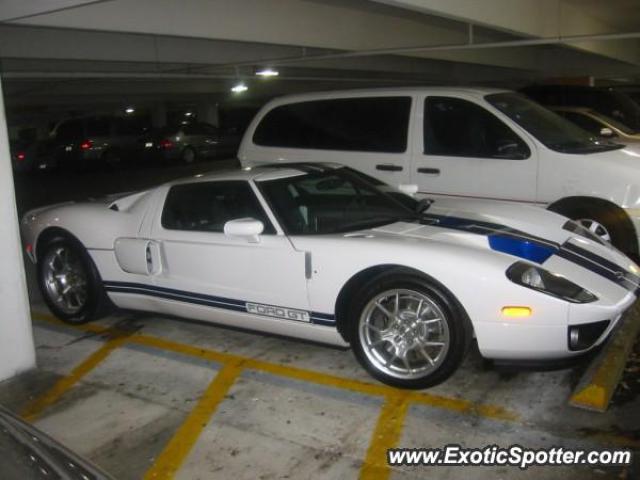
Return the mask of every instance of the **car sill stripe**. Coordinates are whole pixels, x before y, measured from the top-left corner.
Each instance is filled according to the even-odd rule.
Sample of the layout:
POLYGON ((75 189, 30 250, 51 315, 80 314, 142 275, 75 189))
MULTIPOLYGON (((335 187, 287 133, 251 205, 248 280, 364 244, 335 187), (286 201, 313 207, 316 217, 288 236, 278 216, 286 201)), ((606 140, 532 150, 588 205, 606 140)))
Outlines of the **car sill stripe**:
POLYGON ((296 321, 300 321, 284 317, 268 315, 261 315, 247 311, 247 304, 257 304, 279 309, 300 311, 308 314, 310 323, 325 326, 336 326, 335 315, 319 312, 307 311, 303 309, 293 308, 271 305, 266 305, 259 302, 254 302, 227 298, 160 287, 128 282, 103 281, 106 292, 145 295, 164 299, 229 310, 268 317, 296 321))

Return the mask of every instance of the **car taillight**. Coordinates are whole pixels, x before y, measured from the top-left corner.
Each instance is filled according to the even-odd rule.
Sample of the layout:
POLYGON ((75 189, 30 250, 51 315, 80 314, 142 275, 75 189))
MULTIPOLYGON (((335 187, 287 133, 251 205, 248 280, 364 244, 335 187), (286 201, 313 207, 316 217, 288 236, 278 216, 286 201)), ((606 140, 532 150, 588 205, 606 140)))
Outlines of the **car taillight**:
POLYGON ((165 149, 170 149, 174 147, 174 143, 171 140, 167 139, 161 139, 159 143, 160 148, 165 149))
POLYGON ((25 160, 26 156, 27 155, 23 152, 18 152, 16 156, 16 157, 18 161, 22 161, 25 160))
POLYGON ((84 140, 80 145, 80 149, 85 150, 92 148, 93 144, 94 143, 90 140, 84 140))

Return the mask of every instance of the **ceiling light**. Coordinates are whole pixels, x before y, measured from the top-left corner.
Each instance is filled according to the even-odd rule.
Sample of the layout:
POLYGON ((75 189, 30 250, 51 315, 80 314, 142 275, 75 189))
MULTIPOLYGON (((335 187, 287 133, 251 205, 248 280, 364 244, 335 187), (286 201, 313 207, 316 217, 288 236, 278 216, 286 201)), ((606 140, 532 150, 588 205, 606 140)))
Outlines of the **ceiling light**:
POLYGON ((186 111, 184 115, 188 117, 192 116, 194 114, 190 111, 186 111))
POLYGON ((132 107, 127 107, 125 110, 125 111, 127 114, 131 114, 135 112, 135 109, 132 107))
POLYGON ((231 88, 231 91, 235 93, 239 93, 244 92, 248 90, 248 87, 243 83, 239 83, 237 84, 231 88))
POLYGON ((263 77, 274 77, 279 75, 279 71, 270 68, 266 68, 261 70, 256 71, 255 75, 263 77))

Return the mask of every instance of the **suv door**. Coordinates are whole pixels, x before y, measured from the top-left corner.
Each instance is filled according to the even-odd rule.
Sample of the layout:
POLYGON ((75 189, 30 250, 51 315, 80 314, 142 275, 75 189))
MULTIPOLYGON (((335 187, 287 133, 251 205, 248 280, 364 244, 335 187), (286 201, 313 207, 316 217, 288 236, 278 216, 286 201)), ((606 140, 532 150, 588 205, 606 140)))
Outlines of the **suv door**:
POLYGON ((412 182, 418 185, 421 193, 450 196, 495 199, 519 202, 536 202, 536 183, 537 159, 535 147, 497 116, 482 105, 468 99, 446 96, 426 96, 421 101, 424 111, 415 124, 414 138, 416 139, 414 160, 411 174, 412 182))
MULTIPOLYGON (((245 181, 217 181, 174 185, 169 189, 162 210, 153 222, 151 238, 159 245, 162 264, 154 278, 156 295, 165 300, 174 300, 179 303, 159 302, 159 308, 171 314, 185 314, 185 303, 211 307, 210 319, 223 318, 228 311, 245 312, 266 307, 280 307, 291 320, 311 321, 302 314, 308 309, 305 269, 305 254, 294 249, 286 236, 277 234, 272 222, 266 214, 249 182, 245 181), (266 228, 256 241, 242 237, 232 237, 223 232, 224 224, 229 220, 249 217, 261 220, 266 228)), ((281 317, 278 310, 271 314, 267 311, 266 316, 281 317)))

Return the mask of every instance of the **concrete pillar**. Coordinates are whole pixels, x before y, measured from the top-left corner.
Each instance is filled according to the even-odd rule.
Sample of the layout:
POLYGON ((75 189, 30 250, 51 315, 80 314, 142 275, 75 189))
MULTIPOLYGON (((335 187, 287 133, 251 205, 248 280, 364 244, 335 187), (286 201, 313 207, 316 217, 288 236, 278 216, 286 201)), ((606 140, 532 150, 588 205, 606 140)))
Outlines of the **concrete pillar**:
POLYGON ((167 125, 167 110, 165 104, 161 103, 162 104, 157 104, 152 107, 151 112, 151 120, 153 128, 159 128, 163 127, 167 125))
POLYGON ((197 111, 197 115, 198 121, 211 124, 215 126, 219 126, 220 121, 219 116, 218 104, 214 102, 203 102, 198 105, 197 111))
POLYGON ((35 367, 35 352, 26 283, 15 198, 14 187, 1 82, 0 83, 0 249, 3 253, 2 267, 0 269, 0 380, 4 380, 21 372, 35 367))

